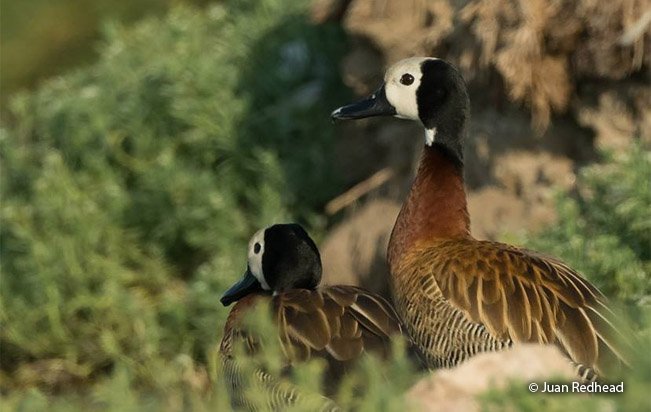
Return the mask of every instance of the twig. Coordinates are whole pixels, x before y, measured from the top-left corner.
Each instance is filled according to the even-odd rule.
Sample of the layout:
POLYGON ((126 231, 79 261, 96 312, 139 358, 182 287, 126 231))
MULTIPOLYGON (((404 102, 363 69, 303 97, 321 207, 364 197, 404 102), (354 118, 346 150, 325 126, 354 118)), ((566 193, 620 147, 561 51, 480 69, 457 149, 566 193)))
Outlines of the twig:
POLYGON ((374 174, 370 177, 354 186, 342 194, 333 199, 326 204, 325 209, 326 214, 332 215, 354 202, 369 192, 382 185, 388 181, 394 174, 392 170, 388 168, 384 168, 374 174))

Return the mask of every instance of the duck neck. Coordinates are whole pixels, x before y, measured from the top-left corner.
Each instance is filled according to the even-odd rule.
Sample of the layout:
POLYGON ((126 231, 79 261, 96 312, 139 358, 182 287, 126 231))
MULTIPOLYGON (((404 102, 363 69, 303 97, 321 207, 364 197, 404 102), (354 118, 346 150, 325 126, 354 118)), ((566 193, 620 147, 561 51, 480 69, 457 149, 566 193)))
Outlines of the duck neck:
POLYGON ((393 272, 409 250, 422 242, 437 239, 445 239, 466 238, 470 236, 470 226, 463 177, 463 164, 456 150, 452 150, 446 146, 435 142, 432 146, 425 146, 416 177, 413 183, 406 201, 402 207, 394 227, 389 244, 388 255, 389 263, 393 272))

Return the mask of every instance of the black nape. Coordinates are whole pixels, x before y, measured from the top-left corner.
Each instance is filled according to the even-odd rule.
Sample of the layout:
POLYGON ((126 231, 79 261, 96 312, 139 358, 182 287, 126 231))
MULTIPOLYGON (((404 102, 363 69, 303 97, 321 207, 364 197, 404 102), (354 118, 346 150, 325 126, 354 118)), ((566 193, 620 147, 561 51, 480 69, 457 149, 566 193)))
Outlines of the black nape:
POLYGON ((262 267, 265 278, 271 289, 275 291, 280 291, 297 288, 310 289, 316 289, 320 282, 322 274, 322 268, 320 256, 317 246, 304 229, 299 224, 277 224, 265 229, 265 249, 262 259, 262 267))
POLYGON ((464 80, 456 68, 443 60, 428 59, 421 64, 422 78, 416 94, 420 120, 426 129, 436 129, 435 142, 445 147, 447 152, 451 154, 456 163, 463 164, 463 156, 462 143, 469 111, 469 99, 464 80))

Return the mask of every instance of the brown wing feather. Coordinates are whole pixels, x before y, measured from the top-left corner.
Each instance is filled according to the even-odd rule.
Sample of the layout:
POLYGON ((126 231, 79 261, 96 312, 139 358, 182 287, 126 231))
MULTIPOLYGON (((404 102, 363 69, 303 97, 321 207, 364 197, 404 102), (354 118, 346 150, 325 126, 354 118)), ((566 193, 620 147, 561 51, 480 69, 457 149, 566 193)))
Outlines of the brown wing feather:
POLYGON ((333 286, 315 290, 296 289, 280 293, 273 297, 261 294, 248 296, 235 304, 227 320, 222 341, 221 350, 223 354, 230 354, 233 340, 239 337, 255 343, 255 336, 242 328, 242 315, 252 307, 264 303, 271 303, 274 318, 279 329, 279 337, 285 354, 290 362, 301 361, 317 352, 322 356, 331 356, 340 361, 353 359, 363 351, 376 347, 378 341, 389 342, 391 335, 401 334, 401 326, 397 315, 391 305, 383 298, 357 287, 349 286, 333 286))
POLYGON ((540 254, 498 243, 472 240, 443 242, 422 255, 421 265, 429 265, 444 297, 473 321, 484 325, 491 334, 498 338, 509 338, 515 342, 556 343, 576 362, 592 367, 602 372, 608 359, 624 360, 617 341, 622 336, 613 325, 612 312, 607 308, 604 296, 594 287, 568 266, 557 260, 540 254), (437 262, 432 270, 432 262, 437 262))
POLYGON ((346 307, 361 326, 369 332, 379 337, 391 336, 400 333, 401 329, 399 319, 392 306, 386 300, 379 296, 368 292, 360 288, 349 286, 335 286, 337 287, 326 288, 325 293, 329 293, 329 289, 336 288, 339 293, 344 290, 356 296, 355 301, 350 305, 346 307))
POLYGON ((280 327, 287 330, 289 334, 291 342, 295 341, 308 346, 314 350, 323 350, 331 340, 332 334, 324 307, 324 302, 320 293, 311 293, 307 290, 293 290, 278 295, 274 300, 275 305, 280 317, 284 320, 280 327))

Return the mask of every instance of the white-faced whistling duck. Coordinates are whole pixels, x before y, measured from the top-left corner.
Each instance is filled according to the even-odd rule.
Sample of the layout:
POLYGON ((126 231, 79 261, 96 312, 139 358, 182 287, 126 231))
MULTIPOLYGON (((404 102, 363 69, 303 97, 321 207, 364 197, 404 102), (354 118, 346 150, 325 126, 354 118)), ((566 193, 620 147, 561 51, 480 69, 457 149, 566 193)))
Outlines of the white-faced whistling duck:
POLYGON ((426 358, 428 368, 450 367, 480 352, 498 350, 525 342, 557 345, 577 366, 577 372, 586 380, 594 379, 596 374, 608 373, 610 365, 623 361, 620 343, 621 334, 615 326, 616 321, 602 294, 574 270, 555 258, 506 244, 475 239, 471 236, 463 176, 463 140, 469 112, 469 99, 463 78, 455 67, 441 59, 416 57, 403 60, 390 67, 380 88, 369 98, 334 110, 332 119, 356 119, 374 116, 393 116, 417 121, 423 124, 425 145, 417 174, 397 219, 390 239, 388 254, 394 303, 408 334, 426 358))
MULTIPOLYGON (((330 383, 334 384, 343 372, 365 351, 386 355, 390 347, 390 337, 401 333, 401 325, 393 308, 386 300, 379 296, 354 286, 329 286, 319 287, 322 271, 320 255, 316 245, 303 228, 297 224, 276 224, 256 233, 250 241, 248 251, 248 266, 243 278, 226 292, 221 299, 223 305, 235 303, 227 319, 220 348, 224 367, 224 373, 233 402, 238 406, 252 409, 245 399, 238 364, 234 357, 234 345, 241 341, 250 352, 257 350, 257 340, 254 331, 247 330, 243 318, 254 306, 267 305, 278 330, 278 337, 286 366, 314 357, 324 358, 328 364, 326 372, 326 393, 330 383)), ((258 382, 267 393, 266 407, 273 409, 284 408, 300 401, 301 394, 289 386, 284 386, 263 372, 259 371, 258 382)))

